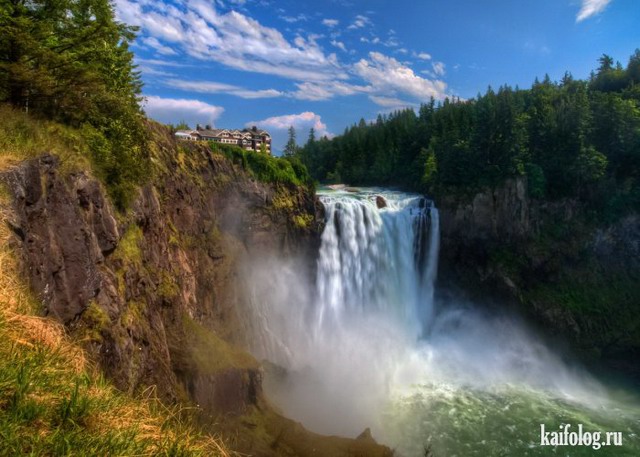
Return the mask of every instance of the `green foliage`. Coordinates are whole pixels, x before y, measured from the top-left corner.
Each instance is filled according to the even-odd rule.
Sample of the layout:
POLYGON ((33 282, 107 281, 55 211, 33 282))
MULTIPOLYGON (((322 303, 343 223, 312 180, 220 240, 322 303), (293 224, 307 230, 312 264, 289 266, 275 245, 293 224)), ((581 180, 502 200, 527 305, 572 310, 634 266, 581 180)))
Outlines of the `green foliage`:
POLYGON ((283 152, 285 157, 292 157, 296 155, 298 151, 298 147, 296 141, 296 133, 295 129, 292 125, 288 131, 288 140, 286 144, 283 152))
POLYGON ((107 329, 111 325, 111 320, 106 312, 96 301, 92 300, 82 314, 82 321, 85 325, 84 334, 85 337, 93 341, 102 341, 102 331, 107 329))
POLYGON ((112 255, 114 259, 120 260, 125 266, 134 265, 140 265, 142 261, 142 252, 140 246, 140 244, 143 238, 143 233, 140 227, 136 223, 131 223, 119 242, 115 250, 112 255))
POLYGON ((189 352, 188 356, 191 360, 192 366, 198 367, 199 372, 205 374, 214 373, 231 368, 250 369, 254 369, 259 366, 258 362, 249 354, 230 345, 217 335, 194 320, 185 314, 182 320, 184 335, 187 340, 187 345, 189 352))
POLYGON ((146 135, 143 117, 139 104, 141 87, 140 75, 134 70, 133 55, 129 49, 135 29, 115 21, 112 3, 108 0, 38 0, 30 1, 12 0, 0 3, 0 101, 13 105, 16 109, 41 118, 53 120, 81 129, 89 148, 94 170, 105 183, 114 202, 122 210, 128 205, 136 186, 146 178, 147 158, 146 135))
POLYGON ((221 153, 234 163, 240 166, 260 181, 268 183, 274 183, 292 186, 307 186, 314 185, 306 168, 298 158, 294 157, 286 157, 280 158, 253 151, 248 151, 236 146, 231 145, 227 145, 211 142, 210 145, 213 151, 221 153))
POLYGON ((528 178, 530 196, 550 200, 569 198, 581 200, 602 213, 614 202, 620 207, 640 209, 636 201, 640 165, 640 49, 632 55, 626 69, 605 54, 600 60, 600 67, 588 82, 575 80, 568 72, 558 84, 546 77, 525 91, 504 86, 495 91, 491 88, 477 98, 463 101, 450 98, 438 103, 432 100, 421 106, 417 115, 412 108, 378 117, 375 123, 368 124, 362 120, 332 140, 311 138, 298 154, 314 178, 323 181, 334 181, 339 178, 352 185, 396 185, 410 190, 444 194, 472 195, 483 188, 500 186, 506 179, 524 175, 528 178))
POLYGON ((426 154, 425 164, 425 168, 422 180, 422 184, 427 188, 437 179, 436 174, 438 169, 436 156, 433 150, 427 151, 424 147, 421 151, 421 156, 426 154))
POLYGON ((614 345, 640 347, 640 290, 637 286, 639 278, 628 272, 620 271, 606 271, 590 266, 591 267, 563 273, 558 280, 538 284, 525 294, 525 300, 543 303, 548 306, 560 307, 572 312, 582 326, 588 329, 594 340, 584 343, 596 348, 604 348, 614 345))
POLYGON ((546 193, 546 182, 543 169, 535 163, 528 163, 525 167, 525 173, 528 179, 527 181, 528 185, 528 192, 531 197, 534 198, 540 199, 544 197, 546 193))

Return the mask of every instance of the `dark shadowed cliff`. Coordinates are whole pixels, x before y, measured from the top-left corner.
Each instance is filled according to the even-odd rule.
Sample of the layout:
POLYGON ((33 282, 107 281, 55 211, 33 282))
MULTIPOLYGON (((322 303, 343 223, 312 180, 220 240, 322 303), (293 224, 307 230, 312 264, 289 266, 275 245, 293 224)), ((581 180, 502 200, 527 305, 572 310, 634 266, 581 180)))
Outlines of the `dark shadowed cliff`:
POLYGON ((610 223, 590 215, 589 207, 575 199, 566 199, 550 202, 529 197, 526 178, 506 180, 504 185, 480 192, 470 197, 445 196, 439 199, 442 227, 441 276, 443 284, 461 286, 469 296, 511 303, 539 322, 550 334, 567 336, 587 359, 606 364, 638 377, 637 358, 640 352, 640 217, 633 213, 610 223))

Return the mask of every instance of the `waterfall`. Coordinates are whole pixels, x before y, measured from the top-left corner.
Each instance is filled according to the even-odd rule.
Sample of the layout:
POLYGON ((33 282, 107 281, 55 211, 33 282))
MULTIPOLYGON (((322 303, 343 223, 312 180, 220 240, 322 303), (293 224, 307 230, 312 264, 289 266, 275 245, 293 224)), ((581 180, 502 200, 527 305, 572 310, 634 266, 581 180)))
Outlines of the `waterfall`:
POLYGON ((405 329, 413 338, 417 338, 428 328, 433 310, 434 284, 437 272, 439 240, 439 226, 438 213, 432 202, 422 197, 389 192, 383 194, 373 192, 355 195, 347 192, 336 192, 320 196, 325 209, 326 223, 321 241, 316 280, 317 291, 315 331, 316 337, 343 324, 351 325, 365 315, 375 314, 394 321, 405 329), (384 198, 385 207, 377 208, 376 199, 384 198))
MULTIPOLYGON (((290 416, 316 432, 356 437, 365 427, 371 427, 375 435, 402 450, 406 456, 422 456, 427 435, 444 454, 466 455, 449 430, 457 427, 462 434, 475 429, 474 414, 458 416, 460 405, 494 417, 496 423, 516 422, 523 431, 536 430, 541 419, 517 405, 532 404, 550 421, 567 411, 576 420, 590 408, 606 411, 611 405, 601 385, 579 367, 567 363, 515 316, 504 312, 492 313, 474 304, 449 299, 434 306, 440 235, 438 210, 432 202, 420 196, 378 189, 360 189, 356 192, 328 191, 319 193, 326 214, 314 279, 304 274, 305 260, 276 256, 266 259, 250 259, 245 275, 247 290, 251 295, 255 335, 253 353, 285 369, 265 378, 267 394, 290 416)), ((493 455, 492 443, 480 446, 476 455, 493 455)), ((479 426, 476 443, 490 430, 479 426)))
POLYGON ((314 430, 325 433, 358 434, 367 426, 377 429, 382 428, 380 413, 398 379, 411 383, 422 369, 412 370, 402 361, 413 360, 411 367, 422 364, 413 350, 433 325, 434 305, 434 285, 437 273, 439 241, 439 214, 432 202, 421 196, 378 189, 362 189, 358 192, 331 191, 319 193, 325 212, 325 225, 318 254, 315 278, 304 278, 299 262, 290 258, 251 259, 247 276, 254 317, 255 335, 253 353, 287 369, 287 382, 266 386, 270 395, 289 414, 314 430))

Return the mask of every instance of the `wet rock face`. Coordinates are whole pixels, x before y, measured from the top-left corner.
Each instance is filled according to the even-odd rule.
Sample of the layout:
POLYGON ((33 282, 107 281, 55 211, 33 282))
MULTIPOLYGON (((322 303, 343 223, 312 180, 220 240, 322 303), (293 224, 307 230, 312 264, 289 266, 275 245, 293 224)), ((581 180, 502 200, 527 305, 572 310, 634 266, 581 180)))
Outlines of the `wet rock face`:
POLYGON ((117 225, 110 206, 105 201, 99 186, 82 174, 72 176, 67 184, 60 177, 57 170, 57 160, 51 156, 45 156, 39 159, 30 161, 11 171, 5 178, 16 197, 16 217, 12 224, 14 230, 22 239, 30 277, 36 290, 42 291, 45 313, 53 315, 65 323, 69 323, 87 308, 89 301, 100 295, 104 278, 100 267, 104 262, 104 254, 113 251, 119 237, 117 225))
POLYGON ((387 207, 387 203, 383 196, 376 196, 376 205, 378 209, 381 209, 387 207))

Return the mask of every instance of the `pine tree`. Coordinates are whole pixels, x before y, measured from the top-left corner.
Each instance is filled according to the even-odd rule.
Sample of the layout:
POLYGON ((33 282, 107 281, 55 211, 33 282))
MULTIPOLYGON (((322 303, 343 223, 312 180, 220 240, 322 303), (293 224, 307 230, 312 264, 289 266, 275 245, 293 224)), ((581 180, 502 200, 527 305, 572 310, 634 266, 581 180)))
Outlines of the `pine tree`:
POLYGON ((8 102, 17 108, 38 116, 85 128, 97 170, 101 175, 117 204, 122 207, 133 193, 132 184, 144 179, 146 164, 145 130, 140 105, 141 81, 133 63, 133 56, 128 46, 135 36, 135 28, 116 22, 112 3, 108 0, 6 0, 0 3, 0 102, 8 102))
POLYGON ((288 140, 285 146, 284 151, 284 155, 288 157, 292 157, 296 155, 298 148, 296 141, 296 132, 294 127, 290 126, 288 130, 288 140))

